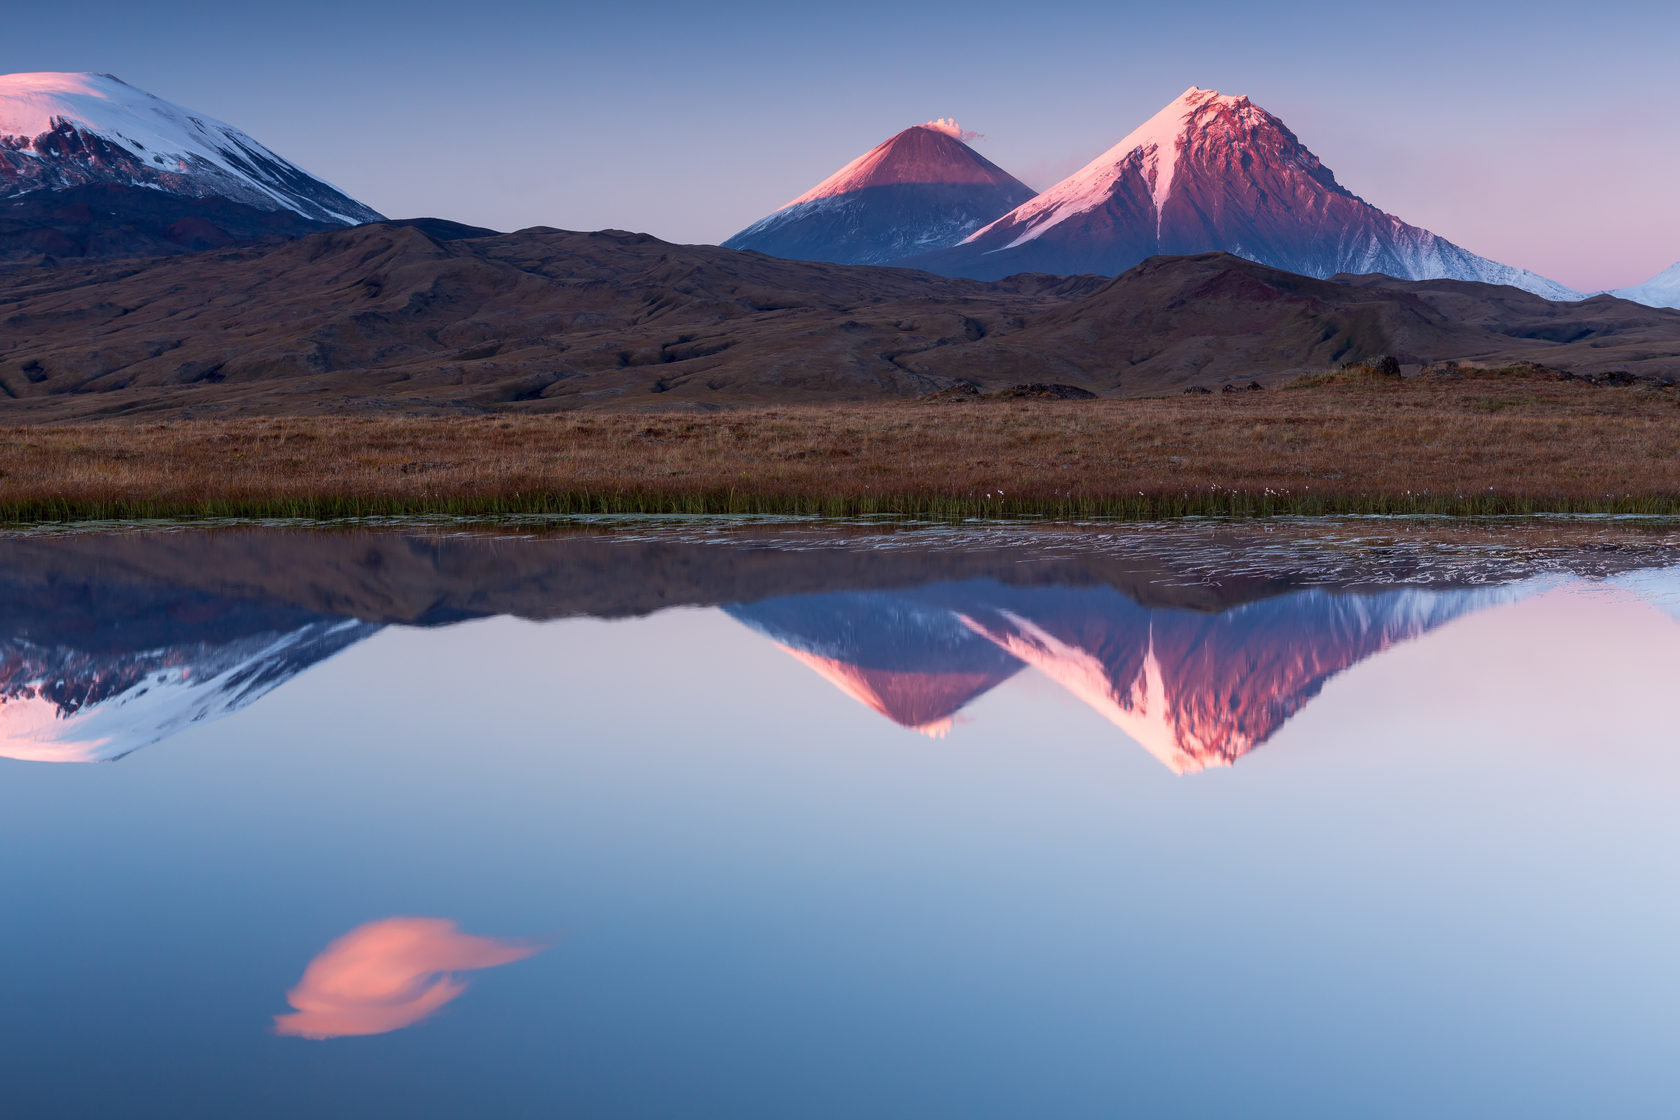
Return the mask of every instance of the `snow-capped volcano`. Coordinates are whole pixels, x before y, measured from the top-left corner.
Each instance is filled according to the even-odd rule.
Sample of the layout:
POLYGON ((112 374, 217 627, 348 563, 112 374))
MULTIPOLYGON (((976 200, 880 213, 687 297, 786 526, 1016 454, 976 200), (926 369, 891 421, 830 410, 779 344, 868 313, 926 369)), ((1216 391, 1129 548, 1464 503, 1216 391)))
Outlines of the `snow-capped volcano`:
POLYGON ((0 199, 106 183, 152 189, 184 197, 224 199, 263 211, 289 211, 315 222, 348 226, 382 219, 380 214, 297 167, 236 128, 135 88, 108 74, 31 73, 0 76, 0 199))
POLYGON ((1321 278, 1343 273, 1378 273, 1409 280, 1454 279, 1515 286, 1554 300, 1578 300, 1581 294, 1536 274, 1488 260, 1372 206, 1347 190, 1279 119, 1244 98, 1192 87, 1119 143, 1078 172, 973 233, 960 246, 903 263, 952 275, 991 279, 1022 272, 1118 274, 1152 256, 1224 251, 1270 266, 1321 278))
POLYGON ((1642 284, 1633 287, 1611 291, 1611 295, 1653 307, 1680 308, 1680 261, 1642 284))
POLYGON ((779 257, 850 264, 881 263, 954 245, 987 222, 1032 197, 1032 190, 973 150, 963 140, 974 136, 946 117, 908 128, 845 165, 813 188, 724 242, 724 247, 755 250, 779 257))

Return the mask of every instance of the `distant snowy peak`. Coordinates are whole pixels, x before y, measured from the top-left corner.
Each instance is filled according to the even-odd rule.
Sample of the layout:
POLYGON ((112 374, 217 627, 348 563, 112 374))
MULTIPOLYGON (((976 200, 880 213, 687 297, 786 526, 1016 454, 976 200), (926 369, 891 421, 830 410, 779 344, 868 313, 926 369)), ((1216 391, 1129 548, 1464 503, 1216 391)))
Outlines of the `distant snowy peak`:
POLYGON ((1654 307, 1680 308, 1680 261, 1644 283, 1633 287, 1611 291, 1611 295, 1654 307))
POLYGON ((109 75, 62 73, 0 75, 0 198, 101 183, 147 187, 186 197, 219 197, 267 211, 289 210, 311 220, 348 225, 381 220, 382 215, 294 165, 237 128, 163 100, 109 75))
POLYGON ((970 235, 957 248, 905 263, 949 274, 991 279, 1022 271, 1121 273, 1151 256, 1224 251, 1267 265, 1313 276, 1378 273, 1411 280, 1452 279, 1516 286, 1553 300, 1578 300, 1582 294, 1533 273, 1491 261, 1375 208, 1345 188, 1278 118, 1245 98, 1193 86, 1083 169, 970 235))
POLYGON ((974 151, 963 141, 976 135, 961 128, 954 119, 944 118, 903 130, 852 161, 776 211, 724 242, 725 247, 755 250, 775 256, 853 264, 876 264, 949 247, 992 219, 1033 196, 1031 189, 974 151))

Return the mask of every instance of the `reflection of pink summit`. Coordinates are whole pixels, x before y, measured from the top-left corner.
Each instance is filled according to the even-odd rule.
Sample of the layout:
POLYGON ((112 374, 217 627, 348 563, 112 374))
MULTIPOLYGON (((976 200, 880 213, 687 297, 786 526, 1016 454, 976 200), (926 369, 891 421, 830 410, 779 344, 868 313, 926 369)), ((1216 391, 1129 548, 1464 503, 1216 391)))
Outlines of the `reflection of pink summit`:
POLYGON ((877 264, 950 246, 1033 195, 1029 188, 970 148, 954 121, 942 120, 907 128, 851 162, 808 191, 724 242, 725 247, 755 250, 779 257, 853 264, 877 264))
POLYGON ((1471 591, 1393 590, 1367 594, 1303 590, 1217 612, 1145 607, 1108 588, 1029 589, 969 583, 882 596, 796 596, 730 611, 773 638, 852 697, 906 726, 942 731, 961 706, 1029 664, 1106 718, 1177 774, 1230 764, 1271 737, 1335 675, 1386 649, 1421 636, 1454 618, 1525 594, 1523 586, 1471 591), (991 654, 949 636, 951 622, 991 647, 991 654))
POLYGON ((1022 669, 1021 662, 974 634, 951 612, 938 605, 919 602, 912 593, 840 592, 781 597, 725 608, 733 617, 774 641, 778 647, 814 671, 847 696, 901 725, 936 738, 945 735, 959 709, 1022 669))
POLYGON ((1117 726, 1177 774, 1227 765, 1269 739, 1335 675, 1401 642, 1415 639, 1456 617, 1514 597, 1516 590, 1437 592, 1411 589, 1366 594, 1301 591, 1216 613, 1139 607, 1110 593, 1020 592, 964 616, 966 623, 1063 686, 1117 726))
POLYGON ((993 280, 1019 272, 1119 274, 1152 256, 1224 251, 1276 268, 1320 278, 1343 273, 1380 273, 1408 280, 1453 279, 1512 285, 1558 301, 1580 299, 1580 294, 1536 274, 1494 262, 1376 208, 1347 190, 1281 120, 1244 98, 1193 87, 1086 167, 972 234, 961 245, 904 263, 951 275, 993 280))
POLYGON ((848 696, 904 727, 941 739, 950 731, 955 714, 966 704, 997 685, 1004 678, 995 672, 928 671, 896 670, 858 665, 781 644, 780 649, 809 667, 848 696))

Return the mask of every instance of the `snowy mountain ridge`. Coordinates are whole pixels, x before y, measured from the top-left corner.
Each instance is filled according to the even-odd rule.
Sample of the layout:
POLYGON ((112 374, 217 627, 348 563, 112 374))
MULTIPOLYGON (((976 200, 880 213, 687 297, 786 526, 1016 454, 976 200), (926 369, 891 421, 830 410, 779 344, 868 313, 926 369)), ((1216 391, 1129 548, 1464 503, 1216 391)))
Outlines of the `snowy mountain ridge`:
POLYGON ((188 197, 217 196, 267 211, 289 210, 311 220, 346 225, 383 220, 377 212, 294 165, 236 127, 163 100, 107 74, 29 73, 0 75, 0 198, 106 182, 145 187, 188 197))

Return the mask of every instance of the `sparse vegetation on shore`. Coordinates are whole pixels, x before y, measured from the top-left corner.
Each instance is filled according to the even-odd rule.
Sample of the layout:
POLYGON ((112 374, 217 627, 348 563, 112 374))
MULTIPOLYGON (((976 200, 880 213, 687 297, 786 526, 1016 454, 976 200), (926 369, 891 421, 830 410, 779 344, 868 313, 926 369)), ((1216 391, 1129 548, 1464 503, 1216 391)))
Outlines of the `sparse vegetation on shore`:
POLYGON ((446 418, 286 418, 158 423, 110 422, 12 427, 0 433, 0 518, 13 522, 138 517, 334 517, 421 514, 480 516, 537 513, 760 513, 833 515, 1131 517, 1360 513, 1483 514, 1549 512, 1680 514, 1680 390, 1648 383, 1618 387, 1562 380, 1549 371, 1456 369, 1441 377, 1329 377, 1305 388, 1118 401, 999 400, 655 413, 573 413, 446 418))

